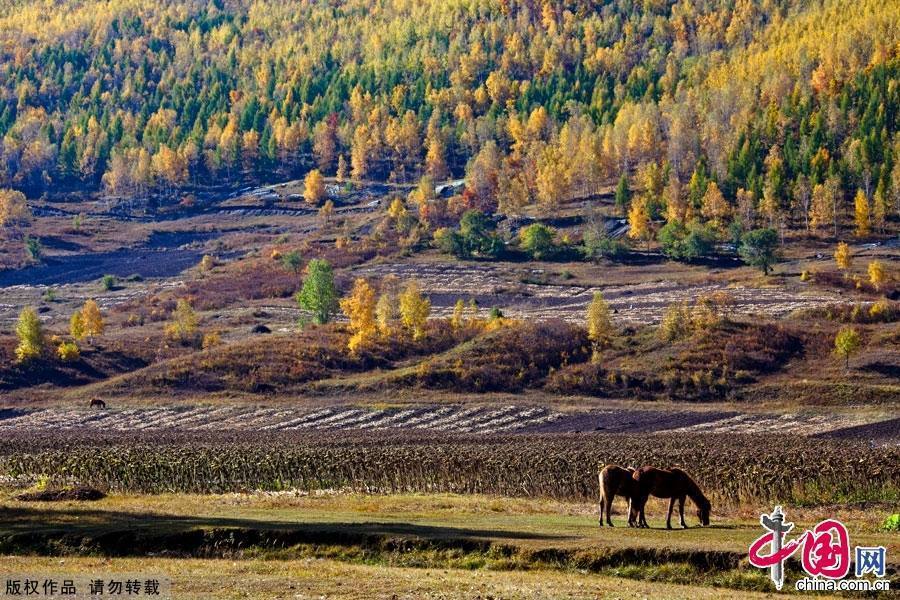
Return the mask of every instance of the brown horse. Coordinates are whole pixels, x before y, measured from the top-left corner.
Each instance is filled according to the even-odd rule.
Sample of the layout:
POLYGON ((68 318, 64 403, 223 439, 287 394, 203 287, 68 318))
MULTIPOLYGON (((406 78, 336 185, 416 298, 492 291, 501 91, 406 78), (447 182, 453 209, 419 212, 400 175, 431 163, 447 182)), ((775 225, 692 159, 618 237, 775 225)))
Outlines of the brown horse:
POLYGON ((634 468, 626 468, 611 464, 602 468, 599 474, 600 499, 599 504, 599 526, 604 526, 604 511, 606 515, 606 522, 609 526, 613 526, 611 519, 611 508, 615 495, 623 496, 629 500, 629 526, 634 526, 632 515, 631 504, 637 484, 633 478, 634 468))
MULTIPOLYGON (((636 488, 631 510, 638 513, 638 527, 648 527, 644 512, 646 502, 650 495, 657 497, 670 499, 666 524, 668 529, 671 529, 671 519, 675 501, 679 503, 680 522, 681 528, 687 528, 684 518, 684 506, 686 497, 690 497, 697 507, 697 514, 703 526, 709 525, 710 519, 711 503, 704 495, 695 481, 683 470, 676 468, 667 470, 646 466, 635 471, 633 475, 636 488)), ((628 519, 633 520, 635 515, 631 513, 628 519)))
POLYGON ((92 408, 96 407, 100 409, 106 409, 106 402, 100 399, 95 398, 90 401, 90 408, 92 408))

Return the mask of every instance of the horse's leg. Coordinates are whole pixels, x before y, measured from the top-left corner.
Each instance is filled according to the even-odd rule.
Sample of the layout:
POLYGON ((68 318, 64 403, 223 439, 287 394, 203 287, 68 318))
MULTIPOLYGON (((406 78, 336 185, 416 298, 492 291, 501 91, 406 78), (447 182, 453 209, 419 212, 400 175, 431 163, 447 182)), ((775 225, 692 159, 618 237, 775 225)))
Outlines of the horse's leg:
POLYGON ((609 526, 612 527, 614 526, 611 520, 611 513, 614 500, 615 496, 614 493, 607 498, 606 503, 606 521, 609 526))
POLYGON ((680 523, 682 528, 687 528, 687 526, 684 517, 684 509, 686 497, 682 495, 679 500, 680 523))
POLYGON ((601 491, 599 503, 599 525, 601 528, 604 524, 603 520, 604 518, 604 514, 605 496, 602 490, 601 491))
POLYGON ((672 529, 671 524, 671 519, 673 510, 676 500, 674 496, 670 499, 668 508, 666 525, 667 529, 672 529))
POLYGON ((642 528, 650 528, 646 520, 645 511, 645 506, 648 499, 650 495, 646 496, 642 496, 640 501, 639 518, 638 526, 642 528))

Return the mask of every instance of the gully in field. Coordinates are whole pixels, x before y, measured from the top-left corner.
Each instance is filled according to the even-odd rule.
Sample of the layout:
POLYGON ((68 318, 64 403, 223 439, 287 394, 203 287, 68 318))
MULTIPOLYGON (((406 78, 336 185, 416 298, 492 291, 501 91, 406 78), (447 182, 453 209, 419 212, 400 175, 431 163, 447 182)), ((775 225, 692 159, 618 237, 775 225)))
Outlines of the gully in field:
MULTIPOLYGON (((645 504, 650 495, 657 497, 670 499, 667 517, 667 528, 671 529, 671 518, 676 499, 679 504, 680 522, 682 529, 687 527, 684 518, 684 506, 686 498, 690 497, 698 509, 697 515, 703 526, 709 525, 711 504, 700 489, 696 482, 683 470, 676 468, 666 470, 648 466, 635 470, 633 477, 636 487, 631 510, 638 513, 638 527, 648 527, 644 513, 645 504)), ((629 516, 630 522, 635 516, 632 512, 629 516)))
POLYGON ((599 506, 599 526, 604 526, 604 510, 606 515, 606 522, 609 526, 613 526, 611 519, 611 508, 615 495, 623 496, 629 500, 629 526, 635 526, 632 516, 632 509, 631 505, 636 485, 633 475, 635 470, 631 468, 624 468, 618 465, 609 464, 604 467, 599 474, 600 499, 599 506))

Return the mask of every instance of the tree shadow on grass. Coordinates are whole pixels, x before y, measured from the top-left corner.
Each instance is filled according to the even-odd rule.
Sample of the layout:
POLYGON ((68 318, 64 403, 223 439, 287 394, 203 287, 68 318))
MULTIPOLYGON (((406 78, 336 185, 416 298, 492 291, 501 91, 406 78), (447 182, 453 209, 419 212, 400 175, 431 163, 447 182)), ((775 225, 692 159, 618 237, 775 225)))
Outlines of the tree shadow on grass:
POLYGON ((95 510, 43 510, 39 508, 0 507, 0 553, 45 554, 87 553, 120 556, 163 554, 198 556, 218 555, 252 547, 280 549, 301 545, 354 547, 372 551, 461 550, 468 552, 487 551, 495 544, 529 540, 564 540, 570 536, 540 534, 529 532, 430 525, 401 522, 337 522, 333 523, 156 514, 95 510))

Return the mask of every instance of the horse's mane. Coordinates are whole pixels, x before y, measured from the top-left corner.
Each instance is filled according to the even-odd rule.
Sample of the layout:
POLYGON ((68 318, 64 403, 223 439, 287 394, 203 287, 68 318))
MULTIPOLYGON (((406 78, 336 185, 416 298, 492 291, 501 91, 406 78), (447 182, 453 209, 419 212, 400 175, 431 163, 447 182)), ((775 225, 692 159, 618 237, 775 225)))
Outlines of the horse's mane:
POLYGON ((707 497, 703 493, 700 487, 692 477, 685 471, 677 467, 673 467, 669 471, 678 473, 685 478, 688 490, 687 491, 692 500, 699 506, 701 502, 708 505, 710 503, 707 497))

